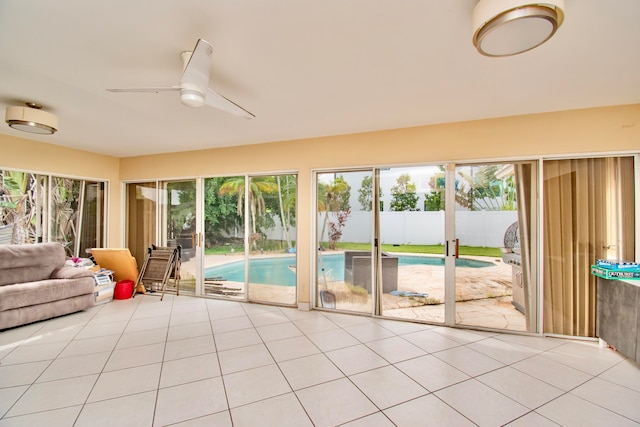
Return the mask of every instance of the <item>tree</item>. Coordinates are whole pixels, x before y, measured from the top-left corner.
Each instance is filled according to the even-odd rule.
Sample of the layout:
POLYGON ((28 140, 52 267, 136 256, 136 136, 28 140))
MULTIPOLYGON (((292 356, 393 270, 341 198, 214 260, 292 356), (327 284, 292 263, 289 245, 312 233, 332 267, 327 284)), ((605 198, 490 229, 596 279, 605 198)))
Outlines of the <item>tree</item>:
MULTIPOLYGON (((358 200, 360 203, 363 211, 371 211, 373 204, 373 179, 371 175, 367 175, 362 180, 360 189, 358 191, 359 193, 358 200)), ((379 192, 379 199, 381 199, 383 195, 382 189, 380 187, 379 192)))
POLYGON ((395 185, 391 189, 392 198, 390 206, 391 211, 412 211, 416 209, 418 198, 416 191, 416 186, 411 181, 410 174, 403 174, 398 177, 395 185))
POLYGON ((342 235, 342 231, 350 214, 350 209, 345 211, 341 211, 337 213, 337 217, 335 222, 331 221, 329 223, 329 229, 330 249, 336 249, 337 242, 339 241, 342 235))
POLYGON ((444 200, 442 191, 432 191, 425 194, 425 205, 424 207, 425 211, 437 211, 444 210, 444 200))
POLYGON ((205 183, 204 197, 205 201, 204 211, 205 227, 206 236, 209 242, 213 242, 221 238, 222 231, 227 232, 237 227, 243 227, 243 219, 236 214, 237 204, 237 195, 227 194, 220 194, 219 190, 225 179, 224 177, 206 178, 205 183))
POLYGON ((37 181, 33 175, 29 173, 16 171, 0 170, 0 225, 9 224, 14 224, 14 239, 13 243, 33 243, 36 239, 36 227, 34 221, 36 210, 37 181))
POLYGON ((456 189, 456 202, 461 206, 473 210, 517 210, 515 198, 516 194, 514 180, 512 175, 503 180, 496 176, 502 165, 486 165, 472 168, 472 174, 467 174, 461 171, 457 174, 462 178, 459 183, 456 189))
MULTIPOLYGON (((250 209, 252 229, 252 235, 250 239, 254 248, 257 246, 256 241, 258 237, 256 217, 263 215, 266 211, 263 193, 273 193, 277 192, 277 186, 272 177, 252 177, 249 183, 249 199, 248 203, 250 209)), ((245 189, 245 178, 241 176, 239 177, 233 177, 228 179, 221 185, 219 190, 220 194, 234 194, 238 196, 236 215, 244 217, 243 205, 245 189)))
POLYGON ((318 183, 318 212, 325 212, 322 230, 320 236, 320 241, 323 241, 327 224, 329 223, 329 218, 330 212, 337 216, 338 216, 340 212, 350 212, 349 197, 350 199, 350 185, 344 180, 343 176, 338 176, 328 184, 318 183))
POLYGON ((177 181, 175 182, 168 182, 166 187, 167 203, 166 209, 167 213, 168 237, 169 239, 181 237, 185 234, 189 235, 195 231, 195 222, 196 200, 195 187, 193 181, 177 181))
POLYGON ((278 205, 280 212, 280 217, 283 233, 283 238, 287 243, 288 248, 292 248, 292 243, 289 230, 291 226, 295 225, 295 217, 296 195, 297 186, 295 176, 289 175, 277 176, 276 179, 278 191, 278 205))

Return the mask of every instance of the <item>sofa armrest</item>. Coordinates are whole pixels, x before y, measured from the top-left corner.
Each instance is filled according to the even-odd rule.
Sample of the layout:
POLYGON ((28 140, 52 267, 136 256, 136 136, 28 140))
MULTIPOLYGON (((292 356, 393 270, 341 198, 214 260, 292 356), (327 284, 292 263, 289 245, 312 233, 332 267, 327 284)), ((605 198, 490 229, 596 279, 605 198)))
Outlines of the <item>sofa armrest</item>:
POLYGON ((85 277, 93 277, 94 273, 87 269, 78 267, 68 266, 63 266, 55 269, 54 270, 49 278, 53 279, 69 279, 85 277))

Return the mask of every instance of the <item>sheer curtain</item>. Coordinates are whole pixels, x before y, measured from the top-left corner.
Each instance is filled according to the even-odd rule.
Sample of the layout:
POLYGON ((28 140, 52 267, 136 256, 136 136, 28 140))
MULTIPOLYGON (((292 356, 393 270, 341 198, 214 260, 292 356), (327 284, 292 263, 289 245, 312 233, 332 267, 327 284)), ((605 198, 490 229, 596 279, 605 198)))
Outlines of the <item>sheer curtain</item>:
POLYGON ((590 337, 595 336, 596 314, 596 280, 590 273, 590 266, 599 258, 634 260, 634 200, 633 157, 556 160, 544 162, 544 198, 543 203, 544 243, 544 276, 543 280, 544 298, 544 331, 548 333, 590 337))

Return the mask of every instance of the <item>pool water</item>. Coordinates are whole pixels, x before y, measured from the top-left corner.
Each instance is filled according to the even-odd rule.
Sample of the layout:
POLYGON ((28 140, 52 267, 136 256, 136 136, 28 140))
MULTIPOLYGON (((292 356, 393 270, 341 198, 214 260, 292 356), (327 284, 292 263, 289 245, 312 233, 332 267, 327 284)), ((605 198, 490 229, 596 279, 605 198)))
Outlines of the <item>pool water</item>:
MULTIPOLYGON (((249 260, 249 282, 254 283, 285 286, 296 286, 295 266, 296 256, 287 256, 253 259, 249 260)), ((344 254, 322 255, 318 262, 318 272, 320 276, 325 274, 328 280, 344 281, 344 254)), ((244 260, 205 269, 205 278, 221 278, 225 280, 237 282, 244 282, 244 260)), ((418 265, 427 265, 444 266, 444 258, 433 256, 403 256, 399 256, 399 266, 418 265)), ((481 268, 494 266, 494 263, 463 258, 457 258, 456 267, 481 268)))

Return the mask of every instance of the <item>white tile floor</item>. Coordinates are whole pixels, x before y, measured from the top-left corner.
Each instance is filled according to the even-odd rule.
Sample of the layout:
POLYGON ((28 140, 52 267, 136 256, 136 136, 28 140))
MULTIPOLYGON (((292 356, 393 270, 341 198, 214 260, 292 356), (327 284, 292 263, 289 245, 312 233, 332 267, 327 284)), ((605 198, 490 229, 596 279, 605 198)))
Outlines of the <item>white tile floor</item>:
POLYGON ((337 426, 497 425, 530 426, 563 425, 567 426, 640 425, 640 367, 611 350, 590 342, 470 331, 348 315, 167 295, 163 302, 153 295, 140 295, 133 299, 108 303, 80 313, 0 332, 0 426, 337 426))

